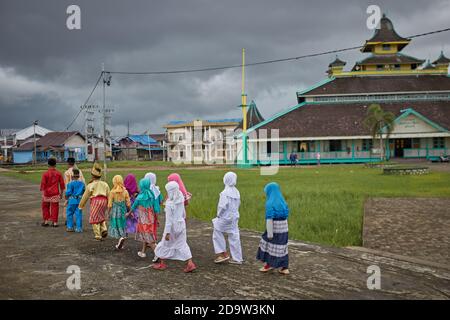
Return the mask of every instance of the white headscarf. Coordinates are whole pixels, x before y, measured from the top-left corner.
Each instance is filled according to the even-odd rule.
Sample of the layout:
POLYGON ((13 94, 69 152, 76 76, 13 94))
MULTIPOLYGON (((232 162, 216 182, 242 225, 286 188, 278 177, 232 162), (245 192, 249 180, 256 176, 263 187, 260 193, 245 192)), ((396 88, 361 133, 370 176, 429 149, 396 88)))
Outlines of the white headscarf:
POLYGON ((224 176, 223 181, 225 185, 225 187, 223 191, 222 190, 222 194, 228 197, 236 199, 240 199, 240 194, 238 190, 235 186, 237 182, 237 175, 233 172, 227 172, 224 176))
POLYGON ((166 205, 184 203, 184 197, 182 193, 179 189, 179 184, 174 181, 170 181, 172 182, 168 182, 165 186, 165 188, 167 192, 167 198, 166 205))
POLYGON ((144 177, 145 179, 149 179, 150 181, 150 188, 152 191, 156 199, 157 198, 158 198, 161 192, 158 186, 156 186, 156 182, 157 178, 155 174, 151 172, 148 172, 144 177))

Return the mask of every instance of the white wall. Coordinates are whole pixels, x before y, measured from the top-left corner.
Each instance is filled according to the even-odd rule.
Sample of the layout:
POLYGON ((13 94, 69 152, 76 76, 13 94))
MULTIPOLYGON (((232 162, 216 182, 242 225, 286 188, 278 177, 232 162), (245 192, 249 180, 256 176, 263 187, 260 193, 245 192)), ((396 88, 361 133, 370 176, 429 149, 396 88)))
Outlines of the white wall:
POLYGON ((71 148, 80 147, 85 147, 85 139, 78 135, 75 135, 66 140, 65 145, 65 147, 71 148))

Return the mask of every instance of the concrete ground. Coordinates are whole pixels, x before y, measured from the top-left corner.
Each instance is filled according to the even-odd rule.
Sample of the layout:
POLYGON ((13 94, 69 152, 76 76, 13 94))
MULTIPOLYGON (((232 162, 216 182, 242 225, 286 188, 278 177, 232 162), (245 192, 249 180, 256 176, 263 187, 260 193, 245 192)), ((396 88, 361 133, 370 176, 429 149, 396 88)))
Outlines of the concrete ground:
POLYGON ((40 226, 40 196, 37 185, 0 176, 0 299, 450 299, 450 266, 406 258, 382 252, 358 248, 333 248, 292 241, 289 248, 291 273, 288 277, 277 274, 261 274, 258 270, 260 264, 254 259, 259 240, 259 233, 242 230, 243 251, 247 262, 243 265, 215 265, 211 237, 211 224, 192 219, 188 219, 188 240, 199 270, 189 275, 182 272, 183 262, 169 262, 169 269, 165 271, 149 270, 152 256, 142 260, 136 255, 140 244, 130 239, 123 251, 115 251, 113 247, 115 242, 112 238, 102 242, 95 242, 85 214, 85 232, 81 234, 66 233, 64 228, 44 228, 40 226), (66 281, 69 276, 66 271, 71 264, 81 268, 81 289, 72 291, 67 288, 66 281), (367 289, 367 267, 377 265, 381 271, 381 290, 371 290, 367 289))

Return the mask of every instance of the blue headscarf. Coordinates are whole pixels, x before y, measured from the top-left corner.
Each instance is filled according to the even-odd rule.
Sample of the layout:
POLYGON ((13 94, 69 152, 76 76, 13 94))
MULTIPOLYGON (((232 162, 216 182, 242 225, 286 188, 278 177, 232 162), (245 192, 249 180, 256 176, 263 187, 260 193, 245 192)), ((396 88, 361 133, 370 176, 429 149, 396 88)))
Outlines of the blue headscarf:
POLYGON ((149 179, 144 178, 139 181, 139 184, 140 192, 138 195, 135 202, 137 202, 141 205, 146 208, 151 207, 153 207, 154 200, 155 198, 153 193, 150 188, 151 183, 149 179))
POLYGON ((289 209, 287 204, 281 192, 279 185, 275 182, 271 182, 265 186, 264 191, 266 194, 266 202, 265 206, 266 210, 266 219, 286 219, 289 213, 289 209))

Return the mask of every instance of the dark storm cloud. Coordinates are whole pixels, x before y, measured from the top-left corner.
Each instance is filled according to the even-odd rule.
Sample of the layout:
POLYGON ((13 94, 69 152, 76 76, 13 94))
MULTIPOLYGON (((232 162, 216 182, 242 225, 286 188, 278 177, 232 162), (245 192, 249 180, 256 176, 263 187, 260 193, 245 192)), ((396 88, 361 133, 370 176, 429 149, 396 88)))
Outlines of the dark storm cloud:
MULTIPOLYGON (((97 78, 103 61, 108 70, 160 70, 205 67, 240 63, 241 48, 246 47, 247 62, 286 57, 362 44, 372 33, 366 26, 366 9, 369 4, 377 4, 391 17, 398 32, 404 36, 447 27, 450 7, 447 1, 398 1, 272 1, 250 0, 213 1, 201 0, 177 1, 111 1, 50 0, 44 1, 4 0, 0 3, 0 105, 0 127, 25 126, 39 116, 42 125, 55 129, 64 129, 85 99, 97 78), (71 3, 81 6, 82 30, 69 32, 66 27, 66 9, 71 3)), ((240 69, 232 70, 181 75, 147 76, 113 75, 112 86, 107 89, 107 104, 115 107, 113 122, 115 134, 123 134, 129 120, 133 131, 139 132, 149 128, 153 131, 161 131, 161 125, 172 119, 239 117, 240 91, 240 69)), ((250 99, 255 99, 265 117, 295 103, 295 92, 324 78, 327 65, 335 56, 330 55, 298 61, 247 68, 247 91, 250 99)), ((415 39, 405 52, 422 58, 435 58, 444 45, 448 44, 448 33, 425 38, 415 39)), ((339 56, 348 62, 347 67, 364 56, 356 51, 343 53, 339 56)), ((94 94, 91 103, 101 104, 101 89, 94 94)), ((80 118, 73 127, 81 130, 82 122, 80 118)))

